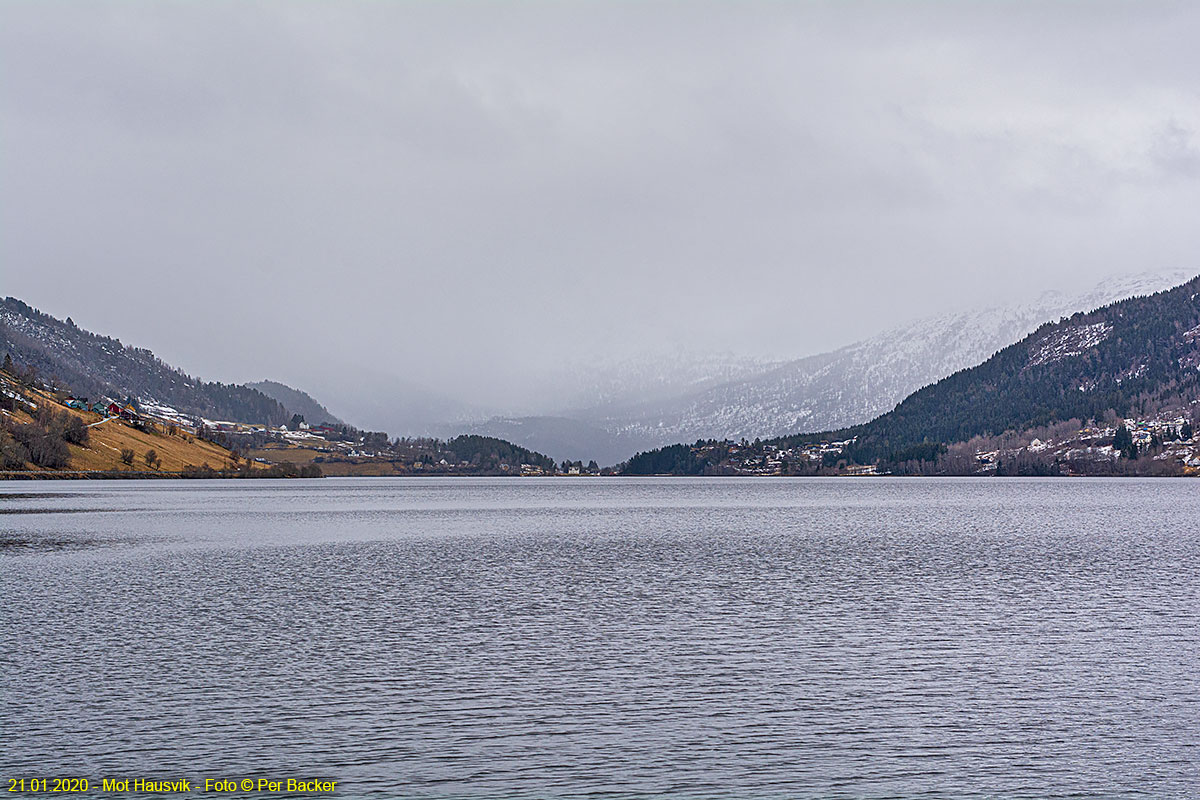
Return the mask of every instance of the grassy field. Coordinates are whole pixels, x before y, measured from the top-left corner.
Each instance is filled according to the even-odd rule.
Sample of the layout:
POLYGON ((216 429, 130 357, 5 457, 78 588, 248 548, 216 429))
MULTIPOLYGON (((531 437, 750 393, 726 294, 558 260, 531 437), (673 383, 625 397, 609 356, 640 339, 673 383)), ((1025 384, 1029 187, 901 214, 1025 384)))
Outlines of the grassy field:
MULTIPOLYGON (((411 472, 388 461, 372 459, 324 460, 317 464, 325 476, 391 476, 412 474, 411 472)), ((246 454, 251 458, 262 458, 273 463, 292 463, 298 466, 314 463, 314 459, 321 457, 329 459, 329 454, 305 447, 270 446, 266 448, 251 450, 246 454)))
POLYGON ((298 465, 305 465, 313 462, 315 458, 327 454, 321 453, 314 449, 305 447, 279 445, 256 449, 248 450, 246 455, 250 458, 262 458, 273 463, 290 463, 298 465))
POLYGON ((324 462, 319 465, 324 475, 341 477, 352 476, 388 476, 411 475, 415 473, 386 461, 364 461, 362 462, 324 462))
MULTIPOLYGON (((24 388, 20 391, 40 407, 48 406, 79 418, 90 427, 87 445, 69 445, 70 461, 67 470, 134 471, 156 471, 165 474, 178 473, 186 467, 207 465, 218 470, 232 466, 231 451, 214 443, 200 440, 182 432, 169 436, 162 425, 150 425, 147 430, 139 430, 116 418, 106 419, 98 414, 70 409, 58 402, 47 392, 24 388), (133 464, 127 465, 121 461, 121 451, 128 448, 134 452, 133 464), (160 460, 153 469, 146 464, 145 456, 152 449, 160 460)), ((29 422, 33 419, 22 411, 15 411, 7 417, 17 422, 29 422)), ((44 469, 28 464, 30 471, 44 469)))
MULTIPOLYGON (((206 463, 216 470, 232 465, 230 451, 216 444, 184 435, 169 436, 162 432, 141 431, 117 420, 110 420, 89 429, 89 441, 87 447, 71 446, 71 466, 76 469, 117 469, 128 468, 119 460, 122 449, 132 449, 136 455, 132 469, 147 470, 144 458, 147 451, 154 450, 161 462, 156 469, 165 472, 178 472, 187 466, 201 466, 206 463)), ((94 414, 77 414, 93 418, 92 422, 99 421, 94 414)))

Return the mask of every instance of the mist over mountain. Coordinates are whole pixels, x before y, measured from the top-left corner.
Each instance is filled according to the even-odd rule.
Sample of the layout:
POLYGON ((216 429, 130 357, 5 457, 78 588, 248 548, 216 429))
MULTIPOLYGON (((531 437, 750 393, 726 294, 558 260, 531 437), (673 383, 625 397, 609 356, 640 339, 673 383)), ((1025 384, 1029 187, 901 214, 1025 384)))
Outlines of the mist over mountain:
POLYGON ((646 437, 637 431, 612 430, 603 423, 604 418, 623 415, 652 403, 669 403, 682 395, 700 392, 734 381, 754 377, 778 363, 729 353, 704 354, 678 348, 621 359, 598 359, 590 363, 574 362, 540 379, 550 388, 531 414, 512 413, 460 418, 435 426, 434 434, 447 437, 461 430, 520 441, 527 447, 550 453, 557 459, 588 461, 594 459, 603 464, 615 464, 645 445, 646 437))
POLYGON ((673 395, 664 379, 658 398, 640 402, 611 398, 592 407, 536 417, 500 417, 472 425, 475 432, 504 436, 530 447, 531 442, 556 458, 601 458, 603 463, 615 463, 641 450, 671 443, 713 438, 769 437, 844 427, 864 422, 889 410, 915 390, 982 361, 1036 329, 1040 324, 1129 297, 1150 294, 1181 283, 1191 277, 1186 270, 1135 275, 1108 280, 1077 293, 1051 291, 1022 303, 937 315, 885 332, 838 350, 764 367, 728 381, 705 385, 677 384, 673 395))
POLYGON ((329 363, 304 384, 312 394, 337 409, 339 414, 354 425, 367 429, 386 431, 393 436, 456 436, 465 430, 467 421, 499 413, 494 408, 489 412, 482 409, 487 398, 460 397, 425 385, 404 375, 394 374, 379 368, 353 363, 329 363))
POLYGON ((572 409, 587 416, 595 416, 600 409, 608 409, 614 413, 651 403, 667 401, 691 392, 699 392, 725 384, 749 379, 777 366, 782 362, 725 352, 708 353, 690 350, 678 345, 673 348, 646 352, 626 358, 595 358, 584 362, 575 360, 552 377, 563 395, 549 410, 559 413, 572 409))

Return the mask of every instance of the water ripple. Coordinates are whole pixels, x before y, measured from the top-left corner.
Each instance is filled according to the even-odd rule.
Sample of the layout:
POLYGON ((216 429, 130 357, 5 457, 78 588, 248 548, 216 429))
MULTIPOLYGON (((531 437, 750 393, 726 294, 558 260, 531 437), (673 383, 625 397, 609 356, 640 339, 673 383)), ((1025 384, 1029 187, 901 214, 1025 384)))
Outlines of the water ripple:
POLYGON ((1193 483, 1170 481, 327 481, 298 487, 287 482, 182 489, 115 482, 86 494, 101 514, 53 514, 80 506, 74 492, 9 494, 8 507, 52 513, 8 515, 0 550, 3 651, 0 655, 0 774, 305 776, 338 779, 344 797, 492 798, 1195 797, 1200 783, 1200 533, 1200 499, 1193 483))

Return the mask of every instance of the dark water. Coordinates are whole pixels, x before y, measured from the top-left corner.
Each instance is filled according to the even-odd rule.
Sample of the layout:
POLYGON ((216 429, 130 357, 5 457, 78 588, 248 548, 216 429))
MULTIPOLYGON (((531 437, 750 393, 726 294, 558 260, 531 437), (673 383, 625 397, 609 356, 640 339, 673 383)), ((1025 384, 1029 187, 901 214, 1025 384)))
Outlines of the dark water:
POLYGON ((0 484, 0 778, 46 776, 202 778, 260 776, 336 779, 344 797, 629 797, 734 798, 947 797, 1200 797, 1200 482, 1049 480, 329 480, 0 484))

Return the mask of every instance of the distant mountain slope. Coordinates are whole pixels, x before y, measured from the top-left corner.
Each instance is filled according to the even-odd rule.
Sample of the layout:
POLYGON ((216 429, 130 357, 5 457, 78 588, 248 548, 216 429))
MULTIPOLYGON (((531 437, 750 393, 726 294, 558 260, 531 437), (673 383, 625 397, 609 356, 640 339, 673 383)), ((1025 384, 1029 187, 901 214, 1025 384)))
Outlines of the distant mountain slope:
POLYGON ((668 403, 646 406, 626 414, 598 419, 588 415, 587 421, 628 437, 642 434, 658 443, 713 438, 769 437, 804 431, 827 430, 861 423, 891 409, 914 390, 982 361, 1036 329, 1042 323, 1133 296, 1150 294, 1179 284, 1192 276, 1184 272, 1135 276, 1106 282, 1074 296, 1051 291, 1029 303, 951 314, 920 320, 833 352, 792 361, 745 380, 727 383, 668 403))
POLYGON ((629 441, 604 429, 579 420, 560 417, 528 417, 510 418, 496 417, 485 422, 456 426, 446 425, 438 431, 439 435, 450 436, 456 430, 461 429, 468 432, 497 437, 549 455, 557 460, 584 461, 595 460, 605 466, 621 462, 638 447, 637 440, 629 441))
POLYGON ((594 458, 604 465, 618 463, 649 442, 657 443, 659 439, 634 425, 625 431, 623 421, 641 414, 641 410, 655 404, 666 404, 731 382, 753 378, 779 363, 725 353, 699 354, 678 347, 625 359, 576 362, 544 383, 555 387, 546 390, 547 407, 556 409, 551 414, 499 415, 486 419, 450 420, 432 429, 441 436, 463 428, 512 440, 548 453, 558 459, 587 461, 594 458))
MULTIPOLYGON (((1038 328, 1034 333, 977 366, 956 373, 911 395, 892 411, 868 423, 823 435, 833 439, 859 438, 846 455, 863 464, 927 442, 953 443, 976 436, 1030 428, 1070 419, 1102 419, 1110 410, 1122 416, 1154 406, 1189 402, 1200 397, 1200 280, 1199 276, 1174 289, 1149 296, 1129 299, 1038 328)), ((812 440, 814 436, 796 436, 779 440, 790 443, 812 440)))
POLYGON ((107 395, 117 398, 131 397, 168 405, 180 411, 213 419, 281 425, 290 416, 283 405, 259 391, 245 386, 200 381, 161 361, 150 350, 123 345, 119 340, 98 335, 79 328, 69 319, 62 321, 43 313, 12 297, 6 297, 0 304, 0 353, 8 353, 19 364, 36 368, 43 379, 57 378, 76 392, 92 396, 107 395))
POLYGON ((245 384, 249 388, 257 390, 280 403, 293 413, 302 415, 309 424, 316 425, 327 422, 338 424, 345 424, 343 420, 331 413, 328 409, 305 392, 275 381, 266 380, 245 384))

